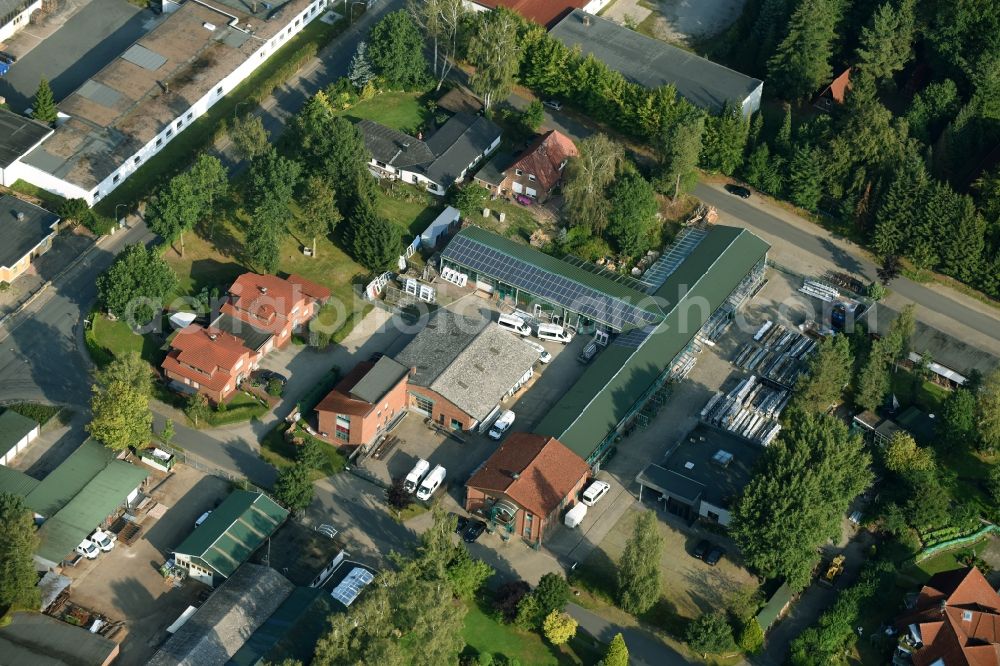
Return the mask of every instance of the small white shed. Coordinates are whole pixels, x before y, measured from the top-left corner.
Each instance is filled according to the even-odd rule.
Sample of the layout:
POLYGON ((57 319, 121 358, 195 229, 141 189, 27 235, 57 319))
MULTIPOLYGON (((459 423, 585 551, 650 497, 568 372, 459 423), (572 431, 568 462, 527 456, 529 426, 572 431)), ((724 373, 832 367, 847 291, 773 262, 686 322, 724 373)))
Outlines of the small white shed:
POLYGON ((9 409, 0 414, 0 464, 6 466, 36 438, 40 431, 40 424, 33 420, 9 409))
POLYGON ((447 232, 452 224, 456 223, 460 218, 460 212, 452 206, 448 206, 425 230, 420 237, 422 248, 430 249, 435 247, 441 235, 447 232))

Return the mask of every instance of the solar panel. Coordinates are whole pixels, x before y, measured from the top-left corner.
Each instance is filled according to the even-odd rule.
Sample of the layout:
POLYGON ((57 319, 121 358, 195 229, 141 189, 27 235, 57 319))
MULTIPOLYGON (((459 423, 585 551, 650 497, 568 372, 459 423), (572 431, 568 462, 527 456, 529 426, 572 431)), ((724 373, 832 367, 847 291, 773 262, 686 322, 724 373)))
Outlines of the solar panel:
POLYGON ((649 293, 653 293, 661 287, 667 279, 687 257, 691 254, 707 233, 704 229, 693 227, 687 227, 680 232, 671 246, 643 275, 640 281, 649 293))
POLYGON ((549 272, 463 236, 456 236, 442 254, 443 258, 454 262, 471 270, 487 274, 504 282, 618 330, 655 323, 660 319, 657 315, 563 276, 549 272))
POLYGON ((369 571, 360 567, 355 567, 331 592, 332 597, 346 606, 350 606, 356 599, 364 588, 373 581, 374 575, 369 571))
POLYGON ((615 346, 638 349, 655 328, 655 326, 648 326, 646 327, 633 329, 617 337, 613 342, 615 346))
POLYGON ((147 70, 154 71, 163 65, 167 59, 163 56, 139 44, 135 44, 122 54, 122 58, 147 70))

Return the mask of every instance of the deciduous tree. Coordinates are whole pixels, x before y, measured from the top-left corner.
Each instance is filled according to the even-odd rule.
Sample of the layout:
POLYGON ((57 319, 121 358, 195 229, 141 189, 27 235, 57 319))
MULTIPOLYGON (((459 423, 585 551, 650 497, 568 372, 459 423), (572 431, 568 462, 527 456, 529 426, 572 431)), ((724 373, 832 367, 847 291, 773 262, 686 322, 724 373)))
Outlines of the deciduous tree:
POLYGON ((685 634, 685 640, 691 649, 705 656, 709 654, 718 653, 732 649, 734 643, 732 630, 724 613, 720 612, 704 613, 689 624, 685 634))
POLYGON ((127 246, 111 265, 96 281, 98 296, 104 307, 118 318, 128 320, 129 325, 144 325, 151 321, 162 306, 162 299, 176 287, 177 276, 155 249, 139 244, 127 246))
POLYGON ((424 52, 424 44, 418 28, 411 15, 403 9, 386 15, 371 30, 369 40, 370 47, 368 51, 372 62, 389 88, 406 90, 417 87, 427 80, 428 67, 424 52))
POLYGON ((792 404, 795 408, 818 413, 823 413, 839 402, 844 389, 852 378, 853 356, 847 335, 835 335, 823 339, 814 355, 810 358, 805 376, 800 378, 795 388, 792 404))
POLYGON ((21 496, 3 491, 0 495, 0 525, 4 525, 4 538, 0 540, 0 608, 16 610, 21 609, 37 611, 40 603, 40 596, 36 571, 33 557, 39 543, 33 512, 25 505, 21 496))
POLYGON ((342 217, 337 207, 336 193, 331 183, 324 177, 317 175, 311 175, 305 180, 301 198, 302 214, 295 219, 295 225, 300 232, 312 238, 312 258, 318 257, 316 242, 318 236, 323 236, 332 232, 335 226, 341 221, 342 217))
POLYGON ((541 617, 545 617, 552 611, 562 611, 570 599, 570 590, 568 582, 561 574, 551 572, 542 576, 538 584, 532 593, 537 601, 541 617))
POLYGON ((476 69, 470 79, 471 88, 481 97, 488 112, 496 102, 506 97, 512 89, 521 59, 521 49, 518 38, 519 18, 512 12, 502 7, 487 13, 480 18, 477 30, 470 43, 468 57, 469 61, 476 69))
POLYGON ((264 128, 262 118, 255 114, 249 114, 243 117, 235 119, 229 131, 230 138, 240 155, 247 160, 253 160, 266 153, 270 147, 268 131, 264 128))
POLYGON ((618 599, 619 605, 628 613, 641 614, 650 609, 659 599, 661 594, 660 583, 660 558, 664 541, 657 528, 657 518, 654 512, 646 510, 636 516, 632 534, 628 540, 618 565, 617 575, 618 599))
POLYGON ((933 453, 928 449, 919 447, 911 435, 905 432, 897 432, 891 438, 885 452, 885 466, 889 470, 905 476, 913 472, 928 472, 936 468, 933 453))
POLYGON ((818 547, 828 539, 839 537, 842 515, 855 497, 867 487, 873 477, 870 469, 871 459, 860 438, 849 433, 845 424, 831 416, 795 411, 778 439, 765 450, 756 474, 746 487, 734 511, 730 532, 749 566, 766 577, 784 577, 794 590, 805 586, 819 559, 818 547))
POLYGON ((948 397, 943 404, 941 419, 936 432, 938 444, 950 449, 976 449, 978 434, 976 422, 976 396, 966 388, 956 388, 948 397))
POLYGON ((630 257, 634 257, 644 252, 649 245, 650 233, 656 222, 658 203, 652 185, 637 173, 625 175, 610 187, 610 211, 608 215, 607 236, 619 252, 630 257))
POLYGON ((606 191, 608 187, 616 178, 625 163, 625 156, 623 147, 605 135, 597 134, 586 138, 579 143, 578 150, 579 156, 570 159, 567 165, 563 188, 565 199, 565 210, 571 226, 583 226, 596 235, 601 235, 607 224, 610 207, 606 191))
POLYGON ((578 625, 577 621, 566 613, 562 611, 554 610, 546 616, 543 622, 543 632, 546 638, 554 645, 560 645, 565 643, 575 636, 578 625))
POLYGON ((682 114, 674 122, 664 124, 657 146, 659 165, 657 188, 660 192, 671 193, 675 200, 682 189, 687 190, 691 188, 696 180, 696 169, 702 148, 702 138, 705 126, 704 114, 689 106, 687 112, 682 114))
POLYGON ((309 467, 297 461, 280 471, 274 486, 274 497, 292 512, 299 512, 307 508, 312 501, 314 494, 314 487, 310 475, 309 467))
POLYGON ((876 340, 873 344, 867 358, 858 375, 854 393, 854 403, 866 410, 875 410, 884 403, 890 388, 890 355, 883 340, 876 340))
POLYGON ((1000 369, 996 369, 985 377, 983 383, 978 392, 977 399, 977 423, 982 447, 989 451, 993 451, 1000 447, 1000 369))
POLYGON ((184 257, 184 233, 191 230, 203 214, 202 202, 198 198, 194 182, 188 173, 182 173, 173 177, 149 202, 146 209, 146 220, 149 228, 169 242, 180 240, 180 255, 184 257))
POLYGON ((152 433, 152 413, 149 406, 152 385, 151 368, 135 351, 117 358, 96 374, 91 401, 92 421, 86 426, 89 434, 106 446, 117 451, 129 448, 138 448, 148 443, 152 433))

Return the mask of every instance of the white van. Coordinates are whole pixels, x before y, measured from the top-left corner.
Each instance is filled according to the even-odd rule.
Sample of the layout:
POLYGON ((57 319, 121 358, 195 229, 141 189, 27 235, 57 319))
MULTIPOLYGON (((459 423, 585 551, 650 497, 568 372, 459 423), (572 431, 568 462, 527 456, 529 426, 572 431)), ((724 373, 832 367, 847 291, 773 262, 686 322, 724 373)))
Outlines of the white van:
POLYGON ((407 475, 404 482, 404 490, 409 493, 415 493, 430 468, 429 462, 423 459, 418 459, 417 463, 407 475))
POLYGON ((437 465, 430 472, 420 485, 416 493, 417 498, 424 501, 428 500, 440 486, 445 478, 446 474, 446 470, 442 465, 437 465))
POLYGON ((587 505, 580 503, 578 503, 571 508, 566 514, 564 520, 565 525, 570 528, 575 528, 580 525, 587 513, 587 505))
POLYGON ((574 336, 560 325, 554 324, 539 324, 537 335, 538 339, 558 341, 564 344, 569 343, 574 336))
POLYGON ((488 435, 491 439, 500 440, 504 434, 511 426, 514 422, 515 418, 515 413, 510 410, 505 410, 496 420, 493 424, 488 433, 488 435))
POLYGON ((607 482, 595 480, 586 488, 582 495, 582 503, 588 506, 593 506, 610 490, 610 486, 607 482))
POLYGON ((552 359, 551 355, 541 344, 528 340, 524 342, 539 353, 539 361, 544 364, 548 364, 552 359))
POLYGON ((520 317, 510 314, 501 314, 497 322, 500 327, 519 334, 523 336, 527 336, 531 334, 531 327, 520 317))

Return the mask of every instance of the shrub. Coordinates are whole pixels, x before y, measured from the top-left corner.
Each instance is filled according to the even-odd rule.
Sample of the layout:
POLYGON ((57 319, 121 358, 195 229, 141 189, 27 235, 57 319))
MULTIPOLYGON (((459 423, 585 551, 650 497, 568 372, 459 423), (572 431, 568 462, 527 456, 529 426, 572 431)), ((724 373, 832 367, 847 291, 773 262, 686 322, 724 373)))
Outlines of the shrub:
POLYGON ((762 649, 764 642, 764 634, 762 629, 756 618, 752 617, 746 621, 739 634, 737 641, 738 646, 744 653, 751 654, 756 654, 762 649))
POLYGON ((577 621, 563 611, 552 610, 545 618, 543 622, 543 631, 546 638, 554 645, 560 645, 565 643, 575 636, 578 625, 577 621))
POLYGON ((284 386, 281 380, 276 378, 272 378, 268 381, 267 388, 267 393, 272 396, 278 397, 282 394, 284 386))
POLYGON ((500 615, 503 622, 510 623, 515 621, 518 613, 518 606, 522 599, 530 593, 530 585, 525 581, 521 580, 505 582, 497 590, 494 596, 493 605, 496 610, 500 615))
POLYGON ((390 486, 386 489, 386 501, 390 506, 398 511, 402 511, 408 507, 413 503, 413 496, 404 489, 404 478, 401 477, 394 480, 390 486))

